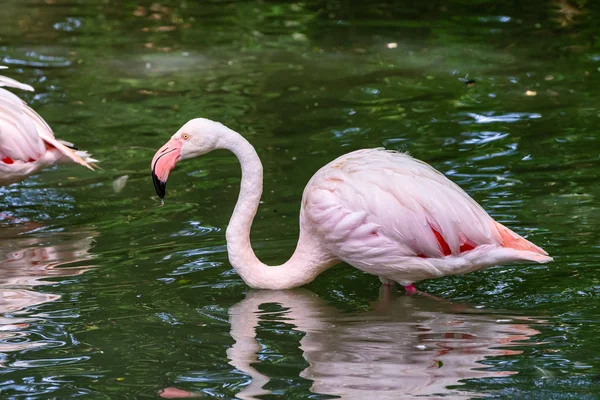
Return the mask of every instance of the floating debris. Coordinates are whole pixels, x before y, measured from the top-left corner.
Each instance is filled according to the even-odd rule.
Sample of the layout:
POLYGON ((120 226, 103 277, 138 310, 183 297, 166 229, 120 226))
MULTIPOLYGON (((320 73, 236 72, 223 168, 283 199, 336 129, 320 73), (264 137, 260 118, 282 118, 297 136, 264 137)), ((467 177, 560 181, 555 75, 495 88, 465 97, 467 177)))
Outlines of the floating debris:
POLYGON ((554 374, 552 372, 542 368, 534 365, 534 368, 539 372, 542 377, 553 377, 554 374))
POLYGON ((113 181, 113 190, 117 193, 121 192, 122 190, 125 186, 128 179, 128 175, 123 175, 125 176, 122 176, 113 181))

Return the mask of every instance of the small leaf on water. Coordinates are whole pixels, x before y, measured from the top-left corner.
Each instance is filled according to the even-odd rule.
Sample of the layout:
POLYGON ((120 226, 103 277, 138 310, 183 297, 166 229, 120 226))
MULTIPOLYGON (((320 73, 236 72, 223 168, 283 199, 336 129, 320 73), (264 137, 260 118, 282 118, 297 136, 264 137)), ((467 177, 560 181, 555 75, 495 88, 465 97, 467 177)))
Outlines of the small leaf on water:
POLYGON ((440 360, 434 360, 434 366, 438 367, 436 368, 441 368, 443 366, 443 362, 440 360))
POLYGON ((113 184, 113 189, 115 193, 119 193, 125 186, 129 177, 127 176, 129 175, 124 175, 114 180, 112 186, 113 184))

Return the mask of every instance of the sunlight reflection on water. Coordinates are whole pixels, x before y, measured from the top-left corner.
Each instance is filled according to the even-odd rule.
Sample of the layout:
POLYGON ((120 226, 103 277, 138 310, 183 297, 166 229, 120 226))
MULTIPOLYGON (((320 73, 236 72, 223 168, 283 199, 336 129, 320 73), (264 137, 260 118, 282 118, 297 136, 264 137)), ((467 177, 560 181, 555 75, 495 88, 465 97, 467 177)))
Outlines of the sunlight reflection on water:
POLYGON ((512 122, 516 122, 529 119, 536 119, 541 118, 541 114, 535 113, 513 113, 501 114, 494 112, 490 112, 481 114, 471 113, 465 113, 474 120, 464 121, 460 123, 467 124, 474 122, 480 124, 499 122, 508 123, 512 122))

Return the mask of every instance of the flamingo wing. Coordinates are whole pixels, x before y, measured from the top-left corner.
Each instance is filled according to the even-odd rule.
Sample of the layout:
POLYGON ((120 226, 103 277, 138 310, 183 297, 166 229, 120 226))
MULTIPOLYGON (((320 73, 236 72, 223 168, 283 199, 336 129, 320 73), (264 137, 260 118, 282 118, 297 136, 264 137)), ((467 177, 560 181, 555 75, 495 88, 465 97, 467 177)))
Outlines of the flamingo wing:
POLYGON ((71 160, 92 170, 93 168, 84 158, 91 162, 97 161, 90 158, 86 152, 76 151, 70 148, 71 144, 56 139, 51 128, 39 114, 13 93, 1 88, 2 86, 16 88, 24 90, 33 91, 33 87, 4 76, 0 76, 0 160, 5 160, 29 162, 40 159, 46 150, 47 145, 56 149, 71 160))
POLYGON ((27 162, 41 158, 46 150, 43 140, 39 136, 35 125, 32 121, 22 110, 27 106, 23 101, 13 94, 4 89, 0 88, 0 158, 4 160, 20 161, 27 162))
MULTIPOLYGON (((457 185, 427 164, 405 154, 378 149, 368 149, 350 153, 335 160, 317 172, 305 189, 303 203, 305 216, 337 257, 363 269, 379 266, 392 266, 408 262, 428 268, 433 266, 438 269, 447 264, 462 263, 460 268, 449 268, 455 271, 473 270, 501 261, 531 260, 541 262, 551 261, 546 252, 495 221, 470 197, 457 185), (492 257, 485 260, 479 256, 480 262, 466 254, 476 249, 488 251, 500 250, 492 257), (510 249, 509 258, 500 249, 510 249)), ((445 274, 438 271, 432 274, 437 276, 445 274)))

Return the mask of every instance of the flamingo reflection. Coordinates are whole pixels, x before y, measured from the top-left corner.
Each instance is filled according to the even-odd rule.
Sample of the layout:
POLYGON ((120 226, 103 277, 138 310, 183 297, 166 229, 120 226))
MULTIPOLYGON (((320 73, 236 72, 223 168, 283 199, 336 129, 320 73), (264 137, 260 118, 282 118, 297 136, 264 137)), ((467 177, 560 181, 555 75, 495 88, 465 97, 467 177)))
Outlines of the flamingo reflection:
POLYGON ((515 317, 485 314, 468 306, 421 297, 402 296, 395 298, 389 288, 383 286, 381 298, 372 311, 352 314, 339 311, 308 290, 280 291, 251 291, 244 300, 229 309, 231 335, 236 342, 227 352, 231 365, 250 376, 252 381, 236 396, 242 399, 252 399, 272 392, 264 388, 271 378, 255 368, 260 364, 257 356, 261 350, 256 331, 262 319, 294 325, 296 330, 305 333, 299 344, 309 366, 299 375, 312 381, 311 391, 318 394, 340 396, 345 399, 375 398, 380 399, 405 399, 438 396, 450 396, 454 398, 469 398, 476 394, 455 388, 465 379, 499 377, 515 372, 486 370, 483 362, 487 357, 516 355, 522 351, 509 348, 521 345, 539 332, 529 325, 542 322, 519 316, 515 317), (278 303, 285 311, 273 313, 260 312, 261 306, 269 303, 278 303))
POLYGON ((57 283, 46 278, 62 278, 81 274, 89 270, 91 266, 67 266, 74 263, 88 260, 92 257, 88 252, 92 245, 96 232, 80 231, 71 233, 59 232, 31 232, 42 226, 34 223, 21 223, 17 225, 0 227, 0 353, 24 350, 43 346, 45 342, 32 340, 26 330, 32 322, 41 318, 34 311, 35 306, 58 300, 60 295, 33 290, 37 286, 57 283))

